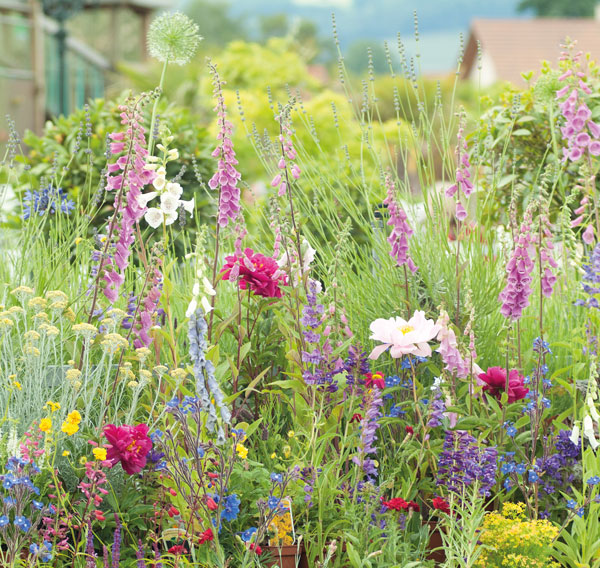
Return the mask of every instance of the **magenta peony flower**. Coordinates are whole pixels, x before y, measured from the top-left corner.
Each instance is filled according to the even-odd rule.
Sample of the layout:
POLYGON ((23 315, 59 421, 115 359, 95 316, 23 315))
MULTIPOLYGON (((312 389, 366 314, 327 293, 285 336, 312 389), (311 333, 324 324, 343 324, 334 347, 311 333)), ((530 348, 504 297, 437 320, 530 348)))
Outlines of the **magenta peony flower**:
MULTIPOLYGON (((497 366, 489 368, 486 373, 479 374, 479 378, 484 382, 483 391, 500 400, 502 394, 506 388, 506 370, 502 367, 497 366)), ((529 390, 524 384, 524 378, 515 368, 509 371, 508 399, 508 403, 512 403, 522 399, 528 394, 529 390)))
POLYGON ((110 445, 107 447, 107 459, 113 466, 120 462, 125 472, 130 475, 138 473, 145 467, 148 453, 152 448, 152 442, 148 435, 149 427, 145 424, 139 424, 135 426, 128 425, 118 426, 109 423, 104 429, 103 433, 110 445))
POLYGON ((280 269, 275 259, 255 252, 251 249, 246 247, 242 255, 234 255, 225 257, 227 262, 221 271, 223 275, 223 280, 238 280, 240 289, 249 289, 257 295, 270 298, 278 298, 283 295, 279 286, 286 283, 286 276, 280 269))

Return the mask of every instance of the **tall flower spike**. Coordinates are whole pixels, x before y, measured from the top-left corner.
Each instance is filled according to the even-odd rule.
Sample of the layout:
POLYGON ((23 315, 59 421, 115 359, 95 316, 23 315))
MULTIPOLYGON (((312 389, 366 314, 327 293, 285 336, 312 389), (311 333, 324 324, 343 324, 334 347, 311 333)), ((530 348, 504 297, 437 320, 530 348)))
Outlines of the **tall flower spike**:
POLYGON ((217 137, 220 142, 212 153, 213 157, 218 158, 218 169, 208 183, 209 187, 214 190, 219 188, 218 218, 217 223, 222 227, 228 226, 229 221, 235 221, 240 211, 240 190, 238 186, 241 175, 235 167, 238 163, 232 142, 233 126, 231 122, 227 120, 226 107, 223 91, 223 84, 215 66, 209 63, 209 68, 213 78, 213 94, 217 101, 215 108, 218 118, 219 133, 217 137))
POLYGON ((132 246, 135 240, 134 229, 135 225, 144 215, 146 207, 139 202, 143 187, 153 181, 155 173, 145 169, 147 155, 145 129, 142 125, 143 118, 140 112, 139 102, 124 106, 120 106, 122 123, 126 127, 124 131, 111 134, 111 152, 113 156, 121 154, 115 163, 109 165, 107 173, 107 191, 117 190, 115 207, 119 207, 119 227, 113 227, 114 250, 112 258, 102 258, 100 270, 103 270, 104 294, 111 304, 116 301, 120 287, 124 280, 124 272, 128 265, 132 246))
POLYGON ((546 212, 541 212, 539 218, 539 222, 541 225, 541 242, 537 244, 540 248, 540 254, 541 270, 542 274, 540 283, 543 295, 547 297, 552 296, 553 288, 557 278, 553 271, 559 266, 553 256, 553 252, 554 246, 552 242, 552 237, 550 221, 546 212))
POLYGON ((389 253, 391 257, 395 259, 397 267, 406 265, 414 274, 418 269, 409 254, 409 240, 413 233, 413 231, 407 221, 407 216, 404 210, 400 206, 396 199, 395 191, 396 187, 389 172, 385 177, 385 183, 387 191, 387 195, 383 203, 388 206, 389 219, 387 224, 392 227, 391 233, 388 239, 391 249, 389 253))
POLYGON ((281 156, 277 166, 280 172, 275 175, 271 183, 271 186, 278 189, 278 197, 284 197, 287 191, 287 176, 288 172, 296 181, 300 177, 301 171, 296 162, 297 154, 292 141, 293 132, 290 125, 289 107, 285 107, 282 111, 276 118, 280 125, 280 133, 279 140, 281 147, 281 156))
POLYGON ((535 264, 529 255, 528 249, 531 243, 531 212, 527 211, 525 219, 521 226, 520 234, 516 237, 515 247, 511 258, 507 264, 506 270, 507 274, 507 283, 504 289, 499 295, 499 299, 502 303, 501 313, 505 318, 516 320, 522 316, 523 309, 529 305, 529 297, 532 292, 530 284, 532 280, 531 274, 535 264))
POLYGON ((207 348, 205 336, 207 331, 207 325, 202 310, 198 309, 195 314, 191 315, 189 323, 188 337, 190 345, 190 355, 192 360, 196 382, 196 395, 199 399, 203 409, 208 413, 207 427, 210 432, 217 430, 217 442, 222 445, 225 441, 225 437, 222 427, 217 425, 217 417, 216 408, 220 410, 221 419, 225 424, 229 424, 231 420, 231 413, 224 400, 224 395, 216 379, 212 362, 206 359, 205 353, 207 348))
POLYGON ((470 179, 470 164, 468 152, 468 146, 464 134, 464 129, 463 124, 464 120, 464 116, 460 115, 460 125, 457 135, 457 145, 456 150, 458 162, 456 173, 456 183, 446 189, 445 193, 447 197, 455 197, 456 203, 456 217, 459 221, 463 221, 467 218, 467 213, 460 200, 461 192, 465 197, 469 197, 473 190, 473 185, 470 179))

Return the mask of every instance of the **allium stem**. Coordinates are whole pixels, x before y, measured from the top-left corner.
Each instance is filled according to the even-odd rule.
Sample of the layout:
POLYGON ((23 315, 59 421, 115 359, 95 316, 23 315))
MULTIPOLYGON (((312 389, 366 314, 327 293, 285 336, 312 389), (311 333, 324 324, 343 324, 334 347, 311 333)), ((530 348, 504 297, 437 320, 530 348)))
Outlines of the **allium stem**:
POLYGON ((152 110, 151 121, 150 125, 148 145, 147 149, 148 151, 148 155, 152 155, 154 144, 154 131, 156 120, 157 109, 159 100, 162 93, 166 72, 168 65, 168 59, 165 59, 163 66, 160 80, 158 88, 158 93, 155 99, 152 110))

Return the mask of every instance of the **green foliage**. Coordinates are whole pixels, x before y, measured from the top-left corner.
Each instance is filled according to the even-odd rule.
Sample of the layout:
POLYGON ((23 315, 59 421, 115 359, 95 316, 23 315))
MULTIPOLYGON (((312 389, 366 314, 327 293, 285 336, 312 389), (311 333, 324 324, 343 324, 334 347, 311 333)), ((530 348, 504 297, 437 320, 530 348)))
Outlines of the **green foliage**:
POLYGON ((597 3, 596 0, 574 0, 567 2, 563 0, 521 0, 517 7, 520 12, 532 11, 537 17, 551 17, 556 18, 560 17, 573 18, 590 18, 594 16, 594 9, 597 3))

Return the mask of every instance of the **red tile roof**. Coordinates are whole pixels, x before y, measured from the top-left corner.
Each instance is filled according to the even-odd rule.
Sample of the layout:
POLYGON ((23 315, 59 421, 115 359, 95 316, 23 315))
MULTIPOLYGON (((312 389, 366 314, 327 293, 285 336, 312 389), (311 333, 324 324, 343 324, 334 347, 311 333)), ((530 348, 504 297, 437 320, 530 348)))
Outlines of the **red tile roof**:
POLYGON ((463 68, 463 77, 468 76, 472 68, 478 66, 476 41, 480 41, 483 50, 491 57, 498 79, 509 81, 518 84, 523 82, 520 72, 539 71, 542 61, 546 60, 555 64, 560 54, 560 45, 568 37, 573 40, 577 40, 577 49, 591 53, 593 59, 600 59, 600 22, 593 19, 548 19, 477 19, 472 22, 470 36, 465 53, 463 68))

